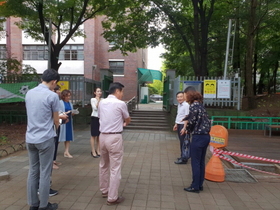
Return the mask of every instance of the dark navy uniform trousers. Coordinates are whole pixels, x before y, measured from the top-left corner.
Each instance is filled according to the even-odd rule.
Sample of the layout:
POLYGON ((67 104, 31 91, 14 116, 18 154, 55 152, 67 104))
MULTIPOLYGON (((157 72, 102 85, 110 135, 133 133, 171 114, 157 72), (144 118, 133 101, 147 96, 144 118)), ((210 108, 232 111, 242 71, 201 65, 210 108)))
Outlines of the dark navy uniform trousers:
POLYGON ((180 156, 182 160, 182 149, 184 141, 184 139, 186 135, 186 134, 181 135, 180 132, 184 126, 184 124, 177 124, 177 132, 180 143, 180 146, 181 156, 180 156))
POLYGON ((193 134, 190 148, 191 158, 192 174, 193 180, 191 186, 193 188, 196 190, 203 186, 204 179, 205 173, 205 161, 206 151, 210 141, 210 136, 209 134, 201 135, 197 135, 193 134))

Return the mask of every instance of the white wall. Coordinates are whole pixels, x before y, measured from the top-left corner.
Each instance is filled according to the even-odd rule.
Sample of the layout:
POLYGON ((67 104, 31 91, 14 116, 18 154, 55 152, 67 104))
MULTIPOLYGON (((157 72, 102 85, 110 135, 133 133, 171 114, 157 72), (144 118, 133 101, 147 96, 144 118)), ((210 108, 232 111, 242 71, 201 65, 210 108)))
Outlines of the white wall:
MULTIPOLYGON (((83 75, 84 73, 84 61, 80 60, 71 61, 67 60, 68 61, 64 60, 60 62, 62 63, 59 69, 59 73, 62 74, 74 74, 83 75)), ((34 60, 23 60, 23 64, 26 64, 31 66, 36 69, 36 70, 38 74, 42 74, 45 69, 46 71, 48 64, 48 62, 46 61, 34 60)))
POLYGON ((0 39, 0 44, 6 45, 6 36, 5 36, 1 38, 0 39))
MULTIPOLYGON (((46 42, 42 42, 36 41, 30 37, 29 36, 28 38, 24 32, 23 30, 22 33, 22 44, 36 44, 34 45, 41 44, 45 44, 46 46, 46 42)), ((84 44, 84 37, 76 37, 72 39, 71 39, 66 43, 68 44, 84 44)), ((66 37, 62 36, 61 37, 61 41, 64 41, 62 40, 66 37)), ((82 26, 81 28, 83 28, 82 26)))
MULTIPOLYGON (((84 61, 82 60, 62 60, 58 62, 62 63, 59 69, 59 73, 62 74, 73 74, 84 75, 84 61)), ((23 64, 31 65, 32 67, 36 69, 38 74, 44 73, 42 72, 47 69, 48 64, 48 60, 23 60, 23 64)), ((36 41, 30 37, 26 37, 26 36, 23 31, 22 34, 22 44, 38 45, 43 44, 43 45, 47 43, 40 42, 36 41)), ((74 40, 70 39, 67 44, 84 44, 84 38, 82 37, 75 37, 74 40)))
POLYGON ((28 36, 23 32, 25 31, 22 31, 22 44, 25 45, 25 44, 38 45, 43 44, 41 45, 45 45, 47 44, 42 42, 36 41, 30 37, 26 37, 28 36))

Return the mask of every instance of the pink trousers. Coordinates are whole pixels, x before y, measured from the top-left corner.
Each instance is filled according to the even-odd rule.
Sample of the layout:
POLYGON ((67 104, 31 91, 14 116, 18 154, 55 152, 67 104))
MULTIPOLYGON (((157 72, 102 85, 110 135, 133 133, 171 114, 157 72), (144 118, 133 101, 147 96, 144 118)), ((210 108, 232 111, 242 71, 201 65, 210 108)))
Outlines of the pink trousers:
POLYGON ((99 175, 100 189, 102 193, 108 193, 108 202, 112 202, 118 199, 118 189, 120 184, 121 176, 121 166, 123 155, 123 143, 122 134, 103 134, 101 133, 99 137, 100 145, 100 152, 101 154, 99 168, 99 175))

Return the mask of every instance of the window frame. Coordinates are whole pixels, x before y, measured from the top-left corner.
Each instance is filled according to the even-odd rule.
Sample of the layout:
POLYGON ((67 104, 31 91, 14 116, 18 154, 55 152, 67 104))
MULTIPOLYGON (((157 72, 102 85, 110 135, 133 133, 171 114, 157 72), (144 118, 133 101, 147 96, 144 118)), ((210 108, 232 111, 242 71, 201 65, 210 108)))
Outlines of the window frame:
POLYGON ((113 76, 124 76, 124 71, 125 63, 124 59, 109 59, 109 69, 113 72, 113 76), (112 65, 112 64, 116 64, 117 65, 112 65))

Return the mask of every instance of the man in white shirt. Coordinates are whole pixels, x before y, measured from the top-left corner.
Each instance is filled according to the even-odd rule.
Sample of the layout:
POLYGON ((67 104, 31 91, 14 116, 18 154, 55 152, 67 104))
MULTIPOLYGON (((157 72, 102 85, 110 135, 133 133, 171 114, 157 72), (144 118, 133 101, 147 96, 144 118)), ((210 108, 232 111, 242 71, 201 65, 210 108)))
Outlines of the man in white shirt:
POLYGON ((178 164, 186 164, 188 160, 184 160, 182 157, 182 148, 185 136, 186 136, 185 131, 183 135, 181 135, 182 128, 183 130, 184 128, 184 121, 182 121, 189 113, 189 105, 185 100, 184 96, 184 92, 180 91, 176 94, 176 98, 178 102, 177 113, 174 127, 173 128, 174 131, 177 130, 179 141, 180 139, 180 146, 181 156, 173 163, 178 164))

